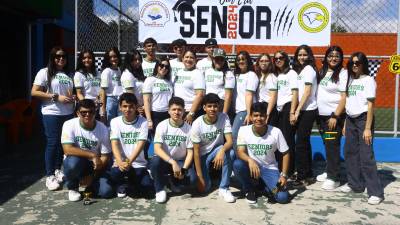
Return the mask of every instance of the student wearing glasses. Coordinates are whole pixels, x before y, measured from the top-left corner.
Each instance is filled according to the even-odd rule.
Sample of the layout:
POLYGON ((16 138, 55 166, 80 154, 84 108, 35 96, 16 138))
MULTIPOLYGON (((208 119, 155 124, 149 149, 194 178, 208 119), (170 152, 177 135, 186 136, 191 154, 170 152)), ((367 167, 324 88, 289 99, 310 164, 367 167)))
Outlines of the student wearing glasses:
POLYGON ((64 164, 65 182, 68 189, 68 197, 69 201, 78 201, 82 198, 79 192, 79 184, 82 179, 89 180, 86 190, 92 192, 96 195, 103 198, 110 198, 113 194, 111 185, 105 173, 108 163, 111 158, 111 149, 108 128, 102 123, 95 120, 95 111, 96 107, 94 101, 89 99, 85 99, 78 102, 77 107, 77 117, 67 121, 63 125, 61 141, 65 156, 64 164))
POLYGON ((143 71, 144 75, 146 78, 150 76, 152 76, 154 68, 155 65, 157 60, 156 57, 156 51, 158 47, 157 41, 154 39, 150 37, 145 40, 143 46, 146 56, 143 61, 142 64, 143 71))
POLYGON ((119 50, 115 47, 111 47, 108 51, 105 52, 102 66, 101 79, 101 88, 100 95, 102 106, 100 113, 101 120, 108 125, 111 120, 115 117, 119 115, 118 106, 118 98, 123 92, 121 81, 121 72, 120 68, 121 58, 119 50))
POLYGON ((258 101, 268 103, 267 116, 268 116, 267 120, 268 124, 277 127, 278 113, 275 107, 277 99, 277 77, 274 73, 275 67, 271 56, 266 53, 262 53, 257 59, 255 65, 255 70, 260 80, 258 90, 258 101))
POLYGON ((171 76, 170 80, 173 82, 176 76, 179 71, 184 69, 185 67, 182 61, 183 59, 183 54, 185 51, 187 46, 187 42, 185 40, 181 39, 176 39, 178 40, 174 40, 171 44, 173 52, 176 54, 176 58, 169 61, 171 65, 171 76))
POLYGON ((348 184, 344 185, 340 188, 342 192, 364 192, 365 187, 369 196, 368 203, 374 205, 379 204, 384 198, 383 188, 377 172, 377 168, 373 148, 374 120, 374 109, 376 93, 376 83, 374 77, 369 75, 368 60, 365 54, 361 52, 357 52, 352 54, 348 63, 347 68, 349 76, 346 87, 346 116, 344 134, 346 138, 344 150, 348 184))
POLYGON ((173 82, 174 86, 174 96, 181 97, 185 102, 185 113, 184 120, 191 125, 193 121, 197 118, 200 113, 201 102, 205 92, 205 83, 204 76, 200 70, 196 69, 196 53, 191 50, 186 50, 183 57, 183 61, 185 69, 179 71, 173 82))
POLYGON ((96 102, 99 98, 100 86, 100 77, 95 67, 95 60, 93 52, 90 50, 83 50, 78 56, 77 66, 76 71, 74 77, 74 83, 76 91, 77 98, 80 100, 86 99, 90 99, 96 102))
POLYGON ((146 77, 145 77, 143 72, 142 65, 143 60, 140 52, 135 49, 132 49, 126 53, 124 59, 123 68, 123 72, 121 76, 121 82, 123 89, 123 93, 134 93, 138 101, 138 111, 140 115, 144 115, 143 102, 142 88, 146 77))
POLYGON ((53 191, 59 188, 63 180, 63 174, 61 170, 62 158, 63 158, 62 147, 60 142, 63 123, 73 117, 74 104, 75 100, 72 94, 73 90, 73 81, 68 75, 68 64, 66 51, 60 47, 53 47, 50 52, 49 59, 47 67, 40 70, 36 76, 32 86, 31 95, 38 98, 42 101, 41 111, 43 116, 43 123, 46 139, 45 159, 46 177, 46 186, 49 190, 53 191))
POLYGON ((346 95, 347 71, 343 67, 343 50, 338 46, 331 46, 326 51, 324 59, 322 64, 322 68, 319 73, 318 80, 317 102, 319 115, 318 118, 319 130, 324 142, 326 153, 326 172, 317 176, 317 181, 323 182, 321 188, 325 190, 333 190, 339 186, 340 164, 340 150, 342 133, 345 117, 344 108, 345 110, 346 95))
MULTIPOLYGON (((275 73, 277 77, 277 99, 278 121, 278 127, 282 132, 289 147, 289 153, 290 158, 288 170, 288 176, 290 177, 294 174, 295 164, 295 120, 294 116, 295 112, 298 102, 298 92, 297 73, 290 68, 290 64, 289 57, 287 53, 283 51, 279 51, 274 54, 275 73)), ((283 155, 279 152, 276 152, 277 161, 278 161, 279 168, 282 172, 282 159, 283 155)))
POLYGON ((312 127, 318 113, 317 108, 316 94, 317 86, 317 71, 315 63, 315 59, 311 48, 306 45, 301 45, 296 49, 294 57, 293 69, 298 73, 298 104, 295 111, 294 119, 297 126, 296 139, 296 146, 295 155, 296 162, 297 178, 293 184, 296 187, 312 184, 314 180, 312 168, 312 153, 310 139, 312 127))
POLYGON ((169 61, 167 58, 163 58, 156 62, 155 68, 152 76, 147 78, 144 83, 143 88, 144 107, 145 113, 147 120, 147 124, 149 129, 153 135, 155 131, 158 124, 169 117, 168 110, 168 103, 171 98, 173 94, 173 87, 170 81, 171 73, 171 69, 169 61))

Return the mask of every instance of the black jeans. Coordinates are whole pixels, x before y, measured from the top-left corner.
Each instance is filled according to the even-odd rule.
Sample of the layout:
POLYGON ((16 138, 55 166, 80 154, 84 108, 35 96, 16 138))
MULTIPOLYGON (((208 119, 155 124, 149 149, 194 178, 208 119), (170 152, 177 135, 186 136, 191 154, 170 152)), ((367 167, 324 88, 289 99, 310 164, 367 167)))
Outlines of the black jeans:
POLYGON ((156 128, 160 122, 162 122, 164 120, 169 118, 169 114, 168 111, 164 112, 161 112, 151 111, 151 115, 153 123, 153 130, 151 131, 153 135, 154 135, 156 128))
MULTIPOLYGON (((295 147, 295 134, 296 128, 290 124, 290 122, 289 118, 290 114, 291 102, 287 102, 283 107, 282 109, 283 110, 278 113, 278 127, 282 132, 285 139, 289 148, 288 155, 289 153, 290 161, 289 165, 288 174, 289 176, 293 175, 295 168, 295 153, 294 155, 295 147)), ((275 155, 278 162, 279 170, 282 171, 282 161, 283 155, 279 151, 275 151, 275 155)))
MULTIPOLYGON (((344 150, 345 150, 345 161, 347 172, 348 185, 356 192, 362 192, 366 187, 369 196, 374 196, 383 197, 384 193, 377 171, 376 161, 374 156, 373 145, 367 145, 363 139, 363 135, 367 118, 367 113, 364 113, 355 118, 347 117, 345 131, 346 138, 344 150)), ((371 130, 372 138, 374 134, 374 126, 372 124, 371 130)))
POLYGON ((297 123, 296 144, 296 161, 297 177, 299 180, 303 180, 307 178, 313 178, 312 165, 312 152, 310 140, 311 131, 315 120, 317 116, 317 110, 309 110, 307 111, 305 110, 300 112, 297 123))
POLYGON ((340 170, 340 148, 341 144, 342 130, 344 123, 345 118, 345 114, 342 114, 337 120, 336 126, 334 130, 329 130, 328 126, 328 122, 331 117, 329 116, 318 116, 319 126, 319 131, 325 146, 326 154, 326 171, 328 179, 332 180, 337 181, 339 180, 340 170), (334 139, 325 139, 326 135, 325 132, 338 132, 334 139))

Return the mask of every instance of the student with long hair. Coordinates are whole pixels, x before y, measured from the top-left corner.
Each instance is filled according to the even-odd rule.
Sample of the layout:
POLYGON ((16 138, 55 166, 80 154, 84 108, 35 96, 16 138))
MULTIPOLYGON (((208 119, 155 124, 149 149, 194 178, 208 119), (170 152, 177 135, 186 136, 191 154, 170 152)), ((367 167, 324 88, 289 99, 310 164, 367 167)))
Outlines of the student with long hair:
POLYGON ((183 62, 185 66, 185 69, 179 71, 173 82, 174 86, 174 96, 181 97, 185 102, 185 113, 184 120, 191 125, 193 121, 197 118, 200 113, 200 108, 202 99, 204 95, 205 89, 205 83, 204 76, 200 70, 196 68, 196 53, 191 50, 186 50, 183 57, 183 62))
POLYGON ((99 74, 96 69, 94 61, 95 61, 94 55, 91 50, 84 50, 79 53, 77 63, 76 71, 74 77, 74 83, 76 91, 77 98, 80 100, 86 99, 90 99, 96 102, 99 97, 100 87, 100 78, 99 74))
POLYGON ((275 67, 271 56, 266 53, 262 53, 264 54, 260 54, 256 61, 255 66, 255 70, 260 80, 259 84, 258 93, 258 101, 268 103, 267 116, 268 116, 267 120, 269 124, 276 127, 278 118, 278 113, 275 107, 277 99, 277 78, 274 73, 275 67))
POLYGON ((345 118, 344 107, 345 109, 346 95, 347 71, 343 67, 343 50, 338 46, 331 46, 326 51, 321 70, 319 71, 318 80, 317 103, 319 116, 318 117, 319 130, 324 142, 326 153, 326 172, 317 176, 317 181, 323 182, 321 188, 325 190, 333 190, 339 186, 340 164, 340 151, 342 132, 345 118))
POLYGON ((153 135, 158 124, 169 117, 168 110, 168 103, 171 98, 173 94, 173 87, 170 81, 171 73, 171 67, 168 58, 163 58, 156 62, 155 68, 152 76, 147 78, 143 85, 143 89, 144 109, 147 120, 148 127, 153 135))
POLYGON ((143 60, 140 52, 135 49, 132 49, 126 53, 123 64, 122 68, 121 83, 123 88, 123 92, 126 93, 126 92, 135 94, 138 101, 138 111, 140 115, 144 115, 142 90, 144 82, 146 77, 145 77, 143 72, 142 65, 143 60))
MULTIPOLYGON (((290 162, 289 160, 288 176, 290 177, 294 174, 295 164, 295 122, 294 113, 298 103, 298 94, 297 73, 290 68, 290 61, 289 57, 287 53, 283 51, 279 51, 274 54, 275 73, 278 79, 277 83, 278 89, 277 99, 278 121, 278 127, 282 132, 289 147, 289 153, 288 151, 290 162)), ((283 155, 278 151, 276 155, 280 171, 282 171, 282 165, 283 155)))
POLYGON ((229 68, 227 60, 225 59, 226 55, 225 51, 222 49, 216 48, 218 49, 214 49, 212 61, 212 68, 206 69, 205 74, 206 94, 211 93, 217 94, 221 100, 220 110, 224 113, 229 114, 234 114, 229 112, 232 107, 233 91, 235 87, 235 76, 229 68))
POLYGON ((295 111, 295 122, 297 126, 296 139, 296 148, 295 153, 296 162, 297 178, 293 185, 298 186, 308 185, 314 182, 312 167, 312 155, 310 139, 312 127, 318 113, 317 108, 316 94, 317 86, 317 71, 315 63, 315 59, 311 48, 306 45, 301 45, 296 49, 294 57, 293 69, 298 73, 298 98, 299 102, 295 111))
POLYGON ((107 124, 111 121, 111 119, 119 115, 118 104, 118 97, 122 94, 121 75, 120 67, 121 59, 120 52, 115 46, 105 52, 102 65, 101 80, 101 86, 100 97, 102 105, 100 112, 101 120, 107 124))
MULTIPOLYGON (((236 85, 235 94, 236 94, 235 107, 236 115, 232 127, 232 134, 234 142, 234 149, 236 152, 236 143, 238 132, 240 127, 244 125, 248 125, 251 121, 250 120, 250 109, 252 104, 256 102, 257 97, 256 94, 258 86, 259 80, 253 69, 253 63, 249 53, 246 51, 241 51, 236 55, 235 66, 236 85)), ((235 158, 232 154, 233 159, 235 158)))
POLYGON ((68 75, 68 69, 67 52, 61 47, 53 47, 50 52, 48 63, 46 68, 41 69, 37 74, 33 83, 31 95, 38 98, 42 101, 41 111, 43 115, 43 119, 42 119, 47 142, 45 151, 46 187, 51 191, 56 190, 59 188, 64 176, 61 170, 62 159, 63 157, 62 147, 60 142, 63 123, 73 117, 74 105, 75 98, 72 94, 73 90, 73 81, 68 75))
POLYGON ((344 133, 346 137, 344 152, 348 183, 340 188, 342 192, 363 192, 366 187, 369 198, 368 203, 374 205, 379 204, 384 198, 383 188, 379 178, 373 149, 374 119, 374 110, 376 94, 376 83, 374 77, 369 75, 368 60, 365 54, 361 52, 357 52, 352 54, 348 63, 347 68, 349 76, 346 87, 346 112, 347 116, 345 122, 344 133))

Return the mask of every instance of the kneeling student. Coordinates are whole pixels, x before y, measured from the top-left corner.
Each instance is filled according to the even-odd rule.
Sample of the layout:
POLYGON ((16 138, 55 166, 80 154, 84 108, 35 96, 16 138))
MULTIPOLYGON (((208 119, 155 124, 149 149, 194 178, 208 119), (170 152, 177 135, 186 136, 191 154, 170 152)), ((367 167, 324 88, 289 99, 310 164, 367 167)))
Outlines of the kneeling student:
POLYGON ((264 103, 254 103, 251 108, 251 116, 253 125, 244 126, 240 128, 238 135, 238 139, 237 143, 238 147, 237 152, 238 159, 234 160, 234 172, 240 182, 247 201, 252 204, 256 203, 256 198, 254 189, 251 178, 262 180, 265 185, 265 190, 273 195, 276 201, 280 203, 287 203, 289 195, 285 188, 287 180, 287 175, 289 160, 288 147, 286 142, 282 133, 278 128, 267 125, 267 105, 264 103), (277 149, 283 154, 282 173, 279 173, 278 167, 274 153, 277 149))
POLYGON ((153 183, 147 169, 147 162, 144 156, 143 150, 147 139, 148 133, 147 122, 145 118, 136 114, 138 102, 134 94, 130 93, 124 93, 119 98, 119 107, 122 113, 122 115, 111 120, 110 124, 111 132, 110 136, 114 161, 110 171, 111 178, 117 190, 117 196, 122 198, 127 195, 128 188, 128 184, 125 180, 126 175, 128 178, 128 182, 134 185, 136 190, 144 194, 148 194, 152 193, 153 187, 153 183))
MULTIPOLYGON (((170 118, 160 122, 156 129, 154 141, 154 149, 155 155, 151 161, 151 173, 154 180, 154 185, 156 193, 156 203, 164 203, 167 199, 166 191, 164 189, 166 182, 166 175, 170 173, 173 177, 171 177, 172 186, 182 183, 185 178, 189 178, 191 186, 194 186, 196 181, 196 173, 191 165, 193 158, 193 146, 189 137, 191 126, 183 120, 184 108, 184 99, 177 97, 172 97, 169 102, 169 107, 168 111, 170 118)), ((180 191, 177 187, 175 190, 171 187, 173 191, 180 191)))
POLYGON ((96 107, 94 101, 89 99, 85 99, 78 102, 77 109, 77 117, 65 122, 63 126, 61 140, 64 152, 66 157, 63 164, 66 184, 68 191, 68 199, 71 201, 80 201, 81 195, 78 191, 79 187, 79 183, 84 177, 89 179, 89 185, 98 197, 108 198, 112 197, 112 188, 108 180, 105 175, 105 170, 111 155, 111 150, 108 129, 103 123, 95 120, 95 112, 96 107))
POLYGON ((221 180, 219 187, 219 196, 223 198, 226 202, 235 202, 235 198, 229 190, 230 180, 230 176, 232 172, 232 163, 229 154, 233 146, 231 125, 227 114, 219 112, 219 107, 220 98, 215 93, 208 93, 203 99, 203 109, 206 114, 196 119, 193 123, 191 134, 191 139, 193 143, 194 151, 194 158, 195 166, 198 178, 198 190, 201 192, 208 192, 211 188, 211 180, 209 174, 209 166, 213 163, 213 168, 218 170, 222 168, 221 180))

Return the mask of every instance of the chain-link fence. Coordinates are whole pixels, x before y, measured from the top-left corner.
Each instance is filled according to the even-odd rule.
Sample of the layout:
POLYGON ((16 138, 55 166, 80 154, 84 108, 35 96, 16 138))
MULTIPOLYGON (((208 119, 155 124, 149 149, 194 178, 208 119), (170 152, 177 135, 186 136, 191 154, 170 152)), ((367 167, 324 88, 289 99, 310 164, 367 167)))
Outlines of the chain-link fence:
MULTIPOLYGON (((377 133, 388 134, 395 134, 400 127, 400 123, 395 120, 395 109, 399 105, 395 102, 396 84, 396 76, 388 72, 389 60, 390 56, 396 53, 398 25, 399 0, 332 0, 332 28, 331 45, 340 45, 343 49, 347 58, 352 53, 356 51, 364 51, 370 58, 370 68, 376 71, 377 91, 375 128, 377 133)), ((100 54, 112 46, 117 46, 123 52, 139 47, 139 43, 144 41, 138 39, 138 21, 139 15, 138 0, 77 0, 77 53, 85 48, 89 49, 100 54)), ((228 52, 237 52, 241 50, 245 50, 253 54, 257 54, 265 52, 272 53, 278 50, 283 50, 293 55, 296 47, 278 46, 227 46, 220 46, 228 52)), ((313 47, 319 66, 325 51, 326 47, 313 47)), ((159 44, 160 52, 169 53, 173 50, 167 44, 159 44)), ((203 52, 203 45, 192 45, 198 52, 203 52)), ((101 57, 95 59, 100 63, 101 57)))

